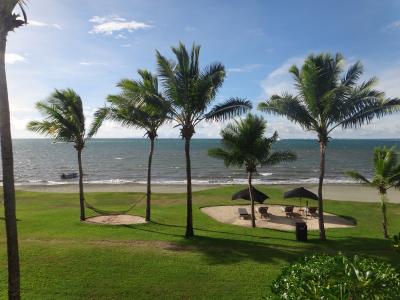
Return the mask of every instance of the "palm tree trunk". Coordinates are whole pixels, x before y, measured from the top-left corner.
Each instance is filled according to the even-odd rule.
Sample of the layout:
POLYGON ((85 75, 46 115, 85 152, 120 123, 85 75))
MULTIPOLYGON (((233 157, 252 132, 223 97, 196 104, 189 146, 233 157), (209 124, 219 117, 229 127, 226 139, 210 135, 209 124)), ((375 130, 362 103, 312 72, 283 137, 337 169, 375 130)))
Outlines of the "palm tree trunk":
POLYGON ((78 152, 78 156, 79 174, 79 188, 80 208, 80 220, 83 221, 85 220, 85 206, 83 180, 82 160, 82 149, 78 149, 77 152, 78 152))
POLYGON ((193 225, 192 206, 192 192, 191 175, 191 171, 190 150, 190 142, 191 138, 189 137, 185 137, 185 147, 186 167, 187 189, 187 221, 185 237, 188 238, 192 238, 194 235, 193 225))
POLYGON ((387 229, 387 214, 386 199, 386 195, 385 193, 381 193, 381 206, 383 218, 382 224, 384 236, 385 239, 389 238, 389 237, 387 229))
POLYGON ((148 221, 148 223, 151 219, 151 172, 152 160, 154 149, 154 139, 152 136, 150 139, 150 151, 148 159, 148 165, 147 184, 147 189, 146 208, 146 221, 148 221))
POLYGON ((326 149, 326 145, 324 142, 320 142, 320 172, 318 190, 318 212, 319 222, 320 236, 320 240, 326 240, 325 230, 324 225, 323 204, 323 197, 322 193, 323 183, 325 171, 325 161, 326 149))
POLYGON ((256 227, 255 218, 254 201, 251 188, 252 184, 252 172, 248 172, 248 184, 249 192, 251 203, 251 212, 252 226, 253 228, 256 227))
POLYGON ((5 217, 6 236, 7 246, 8 268, 8 291, 9 299, 20 299, 20 279, 19 256, 17 229, 14 178, 14 172, 13 151, 10 124, 10 116, 5 65, 6 34, 3 34, 0 38, 0 137, 3 174, 4 207, 5 217))

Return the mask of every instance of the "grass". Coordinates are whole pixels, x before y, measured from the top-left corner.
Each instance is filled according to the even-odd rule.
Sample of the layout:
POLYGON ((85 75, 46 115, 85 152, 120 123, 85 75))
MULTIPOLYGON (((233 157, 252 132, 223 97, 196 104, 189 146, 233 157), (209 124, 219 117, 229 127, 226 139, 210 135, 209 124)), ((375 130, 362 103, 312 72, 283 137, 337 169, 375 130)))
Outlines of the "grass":
MULTIPOLYGON (((392 251, 389 241, 382 239, 380 203, 365 203, 330 201, 325 202, 326 211, 355 219, 358 225, 354 228, 327 230, 328 242, 319 242, 317 231, 309 232, 309 243, 296 242, 294 233, 258 228, 254 229, 219 223, 201 212, 199 207, 217 205, 231 205, 230 195, 240 188, 228 186, 194 193, 194 224, 196 237, 192 240, 183 239, 186 211, 184 194, 153 194, 152 223, 132 226, 109 226, 80 223, 77 195, 71 194, 18 192, 17 199, 19 234, 21 255, 22 295, 25 299, 219 299, 261 299, 270 294, 270 284, 278 275, 282 266, 306 254, 317 252, 332 253, 361 254, 379 257, 400 268, 400 256, 392 251)), ((87 193, 87 200, 96 207, 107 210, 122 210, 128 207, 134 199, 141 199, 143 195, 132 193, 87 193)), ((4 222, 0 220, 0 299, 6 298, 6 260, 4 222)), ((400 231, 400 205, 388 204, 389 227, 391 235, 400 231)), ((282 191, 275 188, 261 187, 272 199, 268 203, 299 203, 282 199, 282 191)), ((144 216, 145 209, 143 200, 131 213, 144 216)))

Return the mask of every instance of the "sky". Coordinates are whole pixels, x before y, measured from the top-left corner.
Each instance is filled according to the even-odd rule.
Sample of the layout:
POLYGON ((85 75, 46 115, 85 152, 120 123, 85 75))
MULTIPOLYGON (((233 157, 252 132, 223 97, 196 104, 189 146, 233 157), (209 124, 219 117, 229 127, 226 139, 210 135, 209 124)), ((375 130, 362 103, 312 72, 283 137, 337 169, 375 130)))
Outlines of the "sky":
MULTIPOLYGON (((400 97, 400 0, 330 0, 277 1, 195 0, 66 0, 62 1, 46 0, 27 0, 28 25, 9 34, 6 55, 6 63, 11 111, 12 133, 14 138, 37 138, 41 136, 26 130, 26 124, 31 120, 40 118, 34 107, 35 102, 45 99, 54 89, 72 88, 79 93, 83 101, 88 125, 96 108, 103 106, 107 95, 118 93, 116 83, 123 78, 137 79, 137 70, 143 68, 156 71, 155 49, 172 59, 171 46, 176 46, 181 41, 190 47, 194 42, 201 45, 200 64, 204 66, 213 62, 223 62, 228 73, 223 86, 216 98, 216 104, 232 96, 250 99, 255 106, 273 94, 293 91, 293 81, 287 70, 293 64, 301 65, 305 57, 311 53, 327 52, 344 54, 347 66, 360 60, 365 68, 363 79, 375 76, 379 79, 378 88, 386 92, 388 97, 400 97)), ((400 138, 400 115, 393 115, 376 121, 359 129, 337 130, 331 136, 337 138, 400 138)), ((276 130, 281 138, 313 138, 315 134, 307 132, 284 118, 264 114, 268 124, 268 134, 276 130)), ((107 121, 98 133, 98 138, 114 138, 143 137, 144 131, 122 128, 117 124, 107 121)), ((218 138, 224 123, 203 123, 196 130, 195 138, 218 138)), ((164 125, 159 132, 159 138, 179 138, 179 131, 171 125, 164 125)))

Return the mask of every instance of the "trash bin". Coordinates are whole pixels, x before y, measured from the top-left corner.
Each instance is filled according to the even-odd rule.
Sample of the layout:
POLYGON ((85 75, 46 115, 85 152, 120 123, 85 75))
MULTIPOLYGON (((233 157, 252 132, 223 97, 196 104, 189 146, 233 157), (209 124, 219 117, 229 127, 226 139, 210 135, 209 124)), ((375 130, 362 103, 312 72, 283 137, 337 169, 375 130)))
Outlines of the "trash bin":
POLYGON ((296 222, 296 237, 297 241, 307 241, 307 224, 304 222, 296 222))

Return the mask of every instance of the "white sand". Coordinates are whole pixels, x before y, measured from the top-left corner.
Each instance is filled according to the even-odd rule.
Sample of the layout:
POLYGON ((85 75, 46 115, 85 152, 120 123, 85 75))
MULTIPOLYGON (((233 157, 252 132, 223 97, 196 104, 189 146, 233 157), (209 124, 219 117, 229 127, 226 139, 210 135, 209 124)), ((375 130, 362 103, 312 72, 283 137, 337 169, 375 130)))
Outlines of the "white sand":
MULTIPOLYGON (((307 218, 297 213, 295 218, 288 218, 282 210, 280 205, 256 205, 256 209, 261 206, 268 206, 269 219, 260 219, 260 214, 256 213, 256 227, 275 229, 289 231, 295 231, 295 222, 306 221, 308 230, 318 230, 318 218, 308 216, 307 218)), ((239 217, 238 208, 245 208, 250 215, 251 211, 251 205, 236 205, 234 206, 218 206, 201 208, 201 211, 218 221, 224 223, 248 227, 251 227, 251 220, 244 220, 239 217)), ((324 213, 325 223, 325 228, 346 228, 355 226, 352 222, 336 215, 324 213)), ((295 207, 294 212, 298 212, 299 207, 295 207)))
POLYGON ((141 224, 146 223, 146 222, 145 218, 139 216, 129 215, 125 215, 127 214, 123 215, 115 215, 99 216, 91 217, 86 219, 85 222, 90 223, 100 224, 111 225, 124 225, 141 224))

